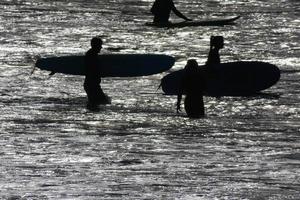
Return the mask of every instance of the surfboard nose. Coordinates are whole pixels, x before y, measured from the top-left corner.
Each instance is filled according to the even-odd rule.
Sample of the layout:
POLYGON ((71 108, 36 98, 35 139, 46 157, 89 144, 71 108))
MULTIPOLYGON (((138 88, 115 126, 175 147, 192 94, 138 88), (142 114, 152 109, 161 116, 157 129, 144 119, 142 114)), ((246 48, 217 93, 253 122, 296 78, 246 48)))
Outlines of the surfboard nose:
MULTIPOLYGON (((101 68, 102 77, 125 77, 144 76, 156 74, 168 70, 173 66, 175 62, 175 58, 171 56, 162 54, 100 54, 98 57, 99 63, 98 67, 102 67, 101 68)), ((51 57, 38 59, 35 64, 36 67, 40 69, 58 73, 61 73, 73 75, 85 75, 84 65, 84 56, 72 56, 51 57)))

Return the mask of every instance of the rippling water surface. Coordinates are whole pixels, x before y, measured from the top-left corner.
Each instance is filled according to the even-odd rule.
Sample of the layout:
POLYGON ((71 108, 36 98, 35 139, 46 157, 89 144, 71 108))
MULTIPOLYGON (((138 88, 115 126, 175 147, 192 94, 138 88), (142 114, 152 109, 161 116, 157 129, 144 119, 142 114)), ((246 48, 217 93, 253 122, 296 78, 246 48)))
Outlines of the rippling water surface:
MULTIPOLYGON (((299 20, 300 2, 293 0, 274 0, 270 1, 250 0, 237 1, 223 0, 175 0, 177 7, 186 15, 195 19, 241 15, 236 25, 219 27, 195 27, 176 29, 160 29, 143 26, 144 22, 151 21, 150 8, 153 1, 147 0, 134 1, 128 0, 70 0, 66 1, 32 0, 2 0, 0 4, 0 113, 0 199, 169 199, 195 200, 226 199, 267 199, 272 200, 299 199, 300 193, 300 71, 299 20), (50 78, 47 72, 37 70, 29 76, 37 56, 58 56, 84 53, 89 47, 89 40, 96 35, 101 35, 104 40, 103 53, 161 53, 174 56, 177 60, 173 70, 182 68, 188 58, 196 58, 200 64, 204 63, 209 49, 209 36, 222 34, 225 38, 225 48, 221 50, 222 61, 257 60, 276 64, 282 71, 281 80, 260 96, 247 98, 243 97, 226 97, 218 99, 205 96, 206 117, 198 120, 189 120, 184 113, 175 113, 175 96, 164 96, 157 88, 162 77, 168 72, 147 77, 129 78, 107 78, 103 80, 103 89, 112 99, 112 105, 102 106, 99 113, 88 113, 85 108, 85 94, 82 87, 83 77, 57 74, 50 78)), ((173 16, 171 20, 179 20, 173 16)))

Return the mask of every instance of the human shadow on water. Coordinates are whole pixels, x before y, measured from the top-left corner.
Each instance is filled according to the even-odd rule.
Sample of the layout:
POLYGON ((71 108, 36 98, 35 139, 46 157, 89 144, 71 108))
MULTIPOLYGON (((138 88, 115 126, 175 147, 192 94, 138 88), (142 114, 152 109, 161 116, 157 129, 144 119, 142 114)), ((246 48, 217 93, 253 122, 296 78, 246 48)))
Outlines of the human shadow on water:
POLYGON ((29 109, 32 111, 36 110, 43 111, 68 111, 77 110, 82 107, 86 101, 87 100, 83 97, 76 97, 74 98, 70 97, 66 98, 60 97, 53 97, 33 96, 25 96, 21 97, 13 97, 0 100, 0 104, 4 102, 7 107, 11 107, 15 110, 29 109))
POLYGON ((143 161, 139 159, 133 158, 131 159, 124 159, 117 162, 115 163, 120 165, 122 166, 133 165, 143 164, 143 161))
POLYGON ((284 70, 281 70, 281 73, 289 74, 293 74, 300 73, 300 70, 292 69, 288 69, 284 70))
POLYGON ((136 114, 143 113, 151 115, 159 116, 174 117, 174 114, 170 113, 168 108, 143 106, 143 103, 139 104, 114 103, 110 104, 102 105, 99 106, 99 111, 97 112, 90 111, 84 106, 86 102, 86 97, 83 96, 79 97, 52 97, 30 96, 32 97, 26 96, 28 97, 16 98, 10 98, 2 101, 5 105, 10 106, 19 107, 19 104, 23 108, 32 108, 32 110, 47 111, 67 112, 70 111, 87 112, 96 113, 94 114, 101 113, 104 111, 114 112, 122 114, 136 114))
POLYGON ((249 99, 247 100, 256 99, 268 99, 270 100, 275 99, 279 99, 281 95, 282 94, 276 93, 271 93, 260 92, 253 94, 249 95, 239 96, 224 96, 212 97, 214 98, 218 101, 219 100, 223 100, 225 98, 238 99, 236 100, 243 99, 249 99))
MULTIPOLYGON (((232 97, 237 97, 249 99, 255 98, 256 99, 260 98, 261 99, 279 99, 281 95, 282 94, 276 93, 271 93, 261 92, 257 92, 257 93, 249 95, 241 96, 234 96, 232 97)), ((223 97, 218 97, 221 98, 223 97)))
POLYGON ((71 105, 75 107, 80 106, 82 106, 83 103, 87 101, 86 100, 84 97, 70 97, 66 98, 62 97, 45 97, 36 96, 32 97, 24 97, 21 99, 15 100, 23 104, 27 104, 28 105, 33 104, 31 105, 40 104, 44 104, 44 105, 48 104, 55 105, 55 104, 60 105, 71 105))
POLYGON ((249 97, 261 98, 268 99, 279 99, 281 95, 282 94, 276 93, 271 93, 259 92, 250 96, 249 97))

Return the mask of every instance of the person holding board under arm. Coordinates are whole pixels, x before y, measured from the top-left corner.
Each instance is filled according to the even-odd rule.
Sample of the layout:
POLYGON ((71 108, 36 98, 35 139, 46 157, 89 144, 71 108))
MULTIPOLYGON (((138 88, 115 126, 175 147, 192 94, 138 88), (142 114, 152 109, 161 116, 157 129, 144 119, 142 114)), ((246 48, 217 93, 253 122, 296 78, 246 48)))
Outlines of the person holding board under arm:
POLYGON ((205 116, 205 111, 203 97, 203 92, 205 84, 204 81, 203 69, 199 68, 197 61, 195 59, 191 59, 189 60, 188 60, 186 65, 184 69, 184 73, 181 84, 181 90, 177 96, 177 112, 181 111, 180 110, 182 95, 185 94, 184 107, 187 114, 189 118, 200 118, 205 116))
POLYGON ((84 89, 86 92, 88 98, 87 109, 91 111, 99 111, 99 107, 97 107, 101 104, 106 104, 110 103, 109 97, 106 96, 102 90, 101 85, 100 87, 101 79, 101 67, 98 59, 98 55, 100 52, 102 48, 102 39, 99 37, 94 37, 91 41, 91 49, 89 49, 86 53, 84 58, 85 66, 85 72, 84 89))
POLYGON ((173 0, 155 0, 155 1, 151 9, 151 13, 154 15, 154 19, 153 22, 156 23, 168 23, 171 11, 172 11, 179 17, 183 19, 188 21, 192 21, 192 20, 183 15, 180 11, 178 11, 174 4, 173 0))

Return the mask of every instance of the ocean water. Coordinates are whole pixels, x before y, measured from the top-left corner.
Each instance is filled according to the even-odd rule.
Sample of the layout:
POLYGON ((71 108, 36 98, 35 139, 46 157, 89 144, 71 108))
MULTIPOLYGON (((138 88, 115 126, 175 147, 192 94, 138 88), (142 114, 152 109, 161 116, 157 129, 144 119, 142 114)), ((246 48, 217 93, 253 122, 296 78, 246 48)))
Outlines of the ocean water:
MULTIPOLYGON (((153 19, 149 11, 153 0, 1 0, 0 5, 0 143, 0 199, 14 200, 69 199, 79 200, 109 199, 218 200, 292 200, 300 199, 300 134, 300 2, 296 0, 274 0, 270 1, 252 0, 174 0, 178 9, 187 16, 194 19, 203 19, 217 17, 242 16, 235 25, 216 27, 194 27, 175 29, 161 29, 143 26, 153 19), (146 77, 126 78, 103 78, 103 89, 112 99, 112 104, 101 106, 99 113, 92 113, 85 110, 86 97, 82 86, 84 77, 59 74, 49 77, 48 72, 36 70, 30 75, 37 57, 83 54, 89 47, 89 40, 96 35, 100 35, 104 41, 102 53, 160 53, 174 56, 177 60, 171 71, 182 69, 189 58, 196 58, 201 65, 205 63, 209 48, 209 36, 222 35, 225 39, 225 48, 220 51, 222 61, 255 60, 269 62, 278 66, 282 72, 280 81, 257 97, 225 97, 219 98, 205 97, 206 118, 196 120, 189 119, 184 112, 176 114, 176 97, 163 95, 161 90, 157 90, 161 79, 167 72, 146 77)), ((180 20, 172 15, 171 21, 180 20)))

